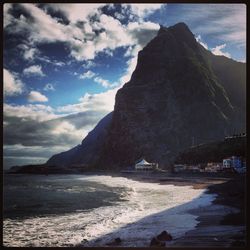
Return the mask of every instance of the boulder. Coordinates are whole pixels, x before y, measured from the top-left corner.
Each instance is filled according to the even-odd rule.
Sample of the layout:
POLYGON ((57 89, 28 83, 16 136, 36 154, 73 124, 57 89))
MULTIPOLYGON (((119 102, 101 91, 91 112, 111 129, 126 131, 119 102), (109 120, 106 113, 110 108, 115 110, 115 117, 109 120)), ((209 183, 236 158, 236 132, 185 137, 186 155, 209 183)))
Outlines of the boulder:
POLYGON ((116 246, 121 244, 122 241, 119 237, 110 242, 105 245, 112 246, 116 246))
POLYGON ((164 232, 160 232, 162 233, 160 234, 156 237, 158 239, 156 240, 163 241, 171 241, 173 239, 171 235, 166 231, 162 231, 164 232))
POLYGON ((164 247, 165 246, 165 242, 160 241, 156 238, 155 237, 151 240, 150 245, 152 247, 164 247))

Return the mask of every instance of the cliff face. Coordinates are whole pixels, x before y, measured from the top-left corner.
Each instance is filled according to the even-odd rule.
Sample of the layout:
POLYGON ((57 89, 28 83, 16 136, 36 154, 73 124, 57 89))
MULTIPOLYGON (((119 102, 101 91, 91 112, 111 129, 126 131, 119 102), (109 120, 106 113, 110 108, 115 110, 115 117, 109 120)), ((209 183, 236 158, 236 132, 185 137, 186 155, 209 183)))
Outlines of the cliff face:
MULTIPOLYGON (((78 151, 77 156, 78 161, 93 164, 95 168, 110 169, 118 169, 132 164, 143 155, 148 161, 157 162, 164 167, 168 167, 174 160, 178 153, 191 145, 216 140, 223 139, 225 135, 232 133, 234 129, 241 131, 245 129, 245 90, 246 86, 245 71, 245 65, 223 57, 215 56, 201 46, 187 26, 183 22, 168 28, 161 27, 157 35, 138 55, 138 62, 129 82, 124 85, 117 93, 114 111, 106 130, 105 136, 101 140, 101 144, 96 140, 98 147, 98 152, 94 161, 87 161, 82 150, 78 151)), ((87 149, 93 144, 85 144, 87 149)))
MULTIPOLYGON (((156 37, 139 53, 137 66, 129 82, 117 92, 115 107, 111 126, 103 148, 102 154, 98 165, 108 167, 122 167, 132 163, 142 155, 149 161, 158 162, 164 166, 168 166, 174 159, 178 152, 192 145, 193 140, 195 144, 221 139, 233 129, 243 126, 242 122, 234 118, 238 107, 232 90, 230 95, 224 78, 218 73, 227 71, 220 63, 220 69, 213 61, 217 62, 217 58, 205 50, 201 45, 197 43, 195 37, 183 22, 169 28, 161 27, 156 37)), ((238 64, 230 60, 234 64, 238 64)))

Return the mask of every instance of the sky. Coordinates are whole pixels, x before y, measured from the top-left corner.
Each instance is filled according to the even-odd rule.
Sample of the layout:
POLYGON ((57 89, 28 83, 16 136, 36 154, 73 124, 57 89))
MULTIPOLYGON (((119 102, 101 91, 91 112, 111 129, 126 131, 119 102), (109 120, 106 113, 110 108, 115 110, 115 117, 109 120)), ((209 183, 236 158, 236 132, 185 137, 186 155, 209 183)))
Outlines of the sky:
POLYGON ((161 25, 168 27, 180 22, 185 22, 193 33, 199 43, 216 55, 222 55, 241 62, 246 62, 246 5, 242 4, 83 4, 73 4, 67 3, 63 4, 41 3, 35 4, 25 3, 5 3, 3 10, 4 41, 3 52, 3 136, 4 168, 8 168, 14 165, 35 164, 44 163, 53 155, 67 150, 81 143, 84 137, 93 129, 100 119, 113 110, 117 90, 122 87, 124 83, 128 82, 136 65, 138 52, 156 35, 161 25))

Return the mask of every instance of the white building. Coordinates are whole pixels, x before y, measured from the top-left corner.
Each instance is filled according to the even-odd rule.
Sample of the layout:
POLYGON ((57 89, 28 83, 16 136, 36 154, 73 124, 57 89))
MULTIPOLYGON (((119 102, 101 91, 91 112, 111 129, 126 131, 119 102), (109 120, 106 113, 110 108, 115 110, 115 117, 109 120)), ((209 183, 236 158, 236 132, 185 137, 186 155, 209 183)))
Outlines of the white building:
POLYGON ((223 159, 223 168, 227 169, 230 168, 231 168, 232 164, 232 162, 230 158, 226 159, 223 159))
POLYGON ((237 169, 242 167, 242 162, 240 158, 241 157, 232 156, 232 157, 225 159, 223 159, 223 168, 232 168, 237 169))
POLYGON ((144 159, 141 160, 135 164, 135 169, 139 171, 148 171, 152 170, 151 171, 157 168, 158 166, 158 165, 154 163, 150 163, 148 162, 144 159))

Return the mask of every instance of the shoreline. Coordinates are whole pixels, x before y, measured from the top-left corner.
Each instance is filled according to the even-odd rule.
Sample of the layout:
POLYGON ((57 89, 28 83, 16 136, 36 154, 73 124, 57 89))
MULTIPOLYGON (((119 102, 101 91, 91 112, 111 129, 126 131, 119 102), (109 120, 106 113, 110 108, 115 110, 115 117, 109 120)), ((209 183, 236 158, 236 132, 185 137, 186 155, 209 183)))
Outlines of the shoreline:
MULTIPOLYGON (((189 210, 188 213, 197 217, 198 224, 192 229, 188 231, 184 235, 169 242, 165 242, 167 247, 224 247, 238 246, 241 247, 246 245, 245 208, 245 175, 222 176, 216 177, 208 175, 209 176, 189 175, 181 175, 161 173, 150 175, 142 174, 138 175, 111 173, 88 173, 91 175, 108 175, 114 177, 123 177, 140 182, 151 183, 157 183, 161 185, 188 186, 194 189, 204 189, 206 194, 217 194, 211 205, 197 208, 189 210)), ((168 231, 168 227, 164 230, 168 231)), ((152 239, 148 239, 149 243, 152 239)))
MULTIPOLYGON (((88 246, 92 247, 99 246, 104 246, 120 236, 122 240, 122 246, 131 247, 135 246, 140 247, 147 247, 154 236, 167 227, 175 238, 182 236, 185 232, 194 228, 197 224, 196 217, 185 212, 189 209, 211 204, 212 199, 208 196, 200 198, 203 190, 195 190, 190 186, 183 186, 177 187, 173 185, 161 185, 153 183, 144 183, 123 178, 107 176, 94 176, 87 178, 79 176, 73 176, 69 178, 75 183, 76 178, 80 179, 79 186, 82 180, 94 181, 111 187, 111 190, 123 187, 118 193, 122 195, 124 201, 112 204, 111 206, 101 207, 84 212, 61 215, 50 216, 41 218, 31 218, 27 220, 17 222, 6 221, 6 242, 10 247, 13 242, 17 246, 58 246, 69 246, 69 242, 75 246, 79 243, 81 247, 88 246), (20 236, 17 232, 24 228, 28 228, 27 232, 20 236), (47 230, 49 224, 51 229, 49 235, 47 235, 47 230), (44 235, 46 236, 43 241, 39 238, 44 235), (15 230, 7 234, 10 228, 15 230)), ((48 178, 40 176, 38 181, 43 180, 47 183, 48 178)), ((68 176, 62 176, 63 181, 68 176)), ((51 179, 57 178, 60 176, 55 176, 51 179)))
MULTIPOLYGON (((166 243, 166 247, 235 247, 242 247, 246 246, 246 227, 245 222, 246 218, 245 209, 246 202, 244 197, 246 185, 245 181, 247 176, 243 175, 233 174, 219 176, 211 175, 210 174, 204 175, 194 174, 196 175, 177 174, 155 174, 151 175, 143 174, 128 174, 106 173, 110 176, 115 177, 123 177, 140 182, 151 183, 158 183, 161 185, 190 186, 194 189, 204 189, 206 194, 215 194, 216 196, 211 205, 204 207, 189 210, 188 213, 197 217, 198 224, 191 230, 186 232, 185 235, 166 243)), ((98 173, 102 175, 104 173, 98 173)))
POLYGON ((149 181, 162 184, 163 185, 172 184, 178 186, 191 186, 195 189, 205 189, 207 194, 216 194, 215 198, 210 206, 189 210, 190 214, 197 216, 198 223, 195 228, 185 233, 185 235, 170 242, 165 246, 174 247, 242 247, 246 246, 246 227, 245 223, 246 219, 246 208, 245 210, 246 203, 245 199, 246 177, 247 176, 236 175, 224 178, 218 177, 211 177, 197 176, 191 177, 184 176, 159 178, 158 176, 153 178, 149 177, 145 178, 145 176, 135 177, 131 178, 140 181, 149 181))

